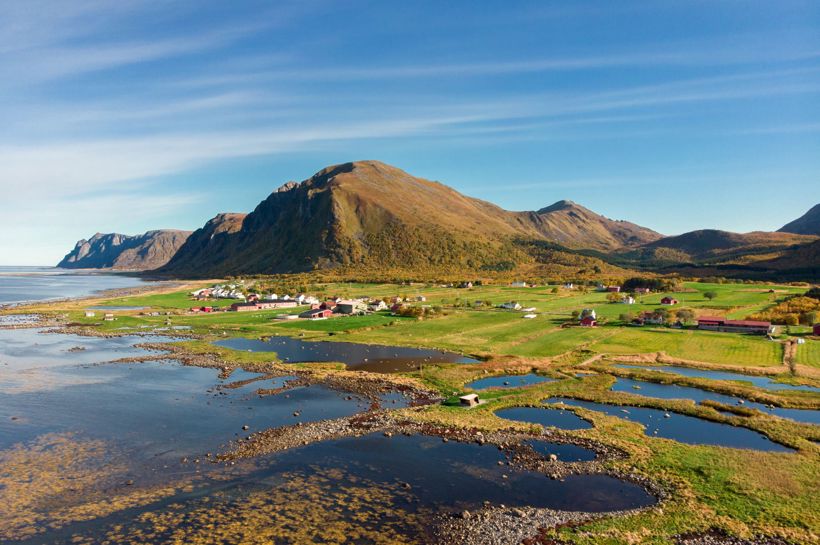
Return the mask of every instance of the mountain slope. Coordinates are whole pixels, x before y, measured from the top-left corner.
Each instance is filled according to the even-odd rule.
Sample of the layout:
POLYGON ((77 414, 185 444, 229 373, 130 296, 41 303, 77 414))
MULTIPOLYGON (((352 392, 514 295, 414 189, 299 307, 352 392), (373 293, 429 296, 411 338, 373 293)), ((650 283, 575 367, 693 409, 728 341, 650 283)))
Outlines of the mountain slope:
POLYGON ((778 230, 778 232, 790 233, 808 235, 816 235, 820 236, 820 204, 817 204, 799 218, 787 224, 778 230))
POLYGON ((733 260, 751 261, 753 255, 764 255, 780 251, 788 247, 812 242, 817 237, 780 233, 761 232, 735 233, 718 230, 707 229, 694 231, 675 236, 667 237, 644 245, 627 255, 660 261, 677 262, 727 262, 733 260))
POLYGON ((547 233, 560 232, 578 247, 608 248, 621 246, 623 241, 644 237, 652 239, 661 236, 637 226, 627 228, 575 205, 533 212, 510 212, 490 203, 465 196, 442 184, 414 177, 399 169, 376 161, 361 161, 327 167, 301 183, 289 182, 273 193, 244 218, 241 228, 220 239, 204 241, 198 231, 161 272, 181 275, 194 273, 212 276, 245 273, 274 273, 345 267, 420 270, 466 270, 493 269, 535 260, 525 247, 525 241, 552 240, 547 233), (594 237, 586 237, 585 220, 595 227, 594 237), (572 214, 583 215, 577 227, 569 225, 572 214), (607 225, 619 228, 614 233, 604 234, 607 225))
POLYGON ((625 221, 612 220, 589 210, 571 201, 561 200, 550 206, 529 214, 532 222, 541 235, 547 239, 571 248, 581 248, 603 250, 613 250, 628 246, 635 246, 652 242, 661 239, 662 235, 650 229, 625 221))
POLYGON ((229 247, 232 243, 232 236, 241 229, 246 215, 241 213, 222 213, 209 220, 203 227, 194 231, 167 262, 162 265, 171 269, 184 270, 195 270, 199 268, 212 269, 219 265, 217 259, 229 251, 229 247))
POLYGON ((141 235, 131 236, 114 233, 105 234, 97 233, 88 240, 80 240, 57 266, 64 268, 90 268, 132 270, 149 270, 163 266, 173 257, 192 232, 187 231, 173 230, 157 230, 147 232, 141 235))

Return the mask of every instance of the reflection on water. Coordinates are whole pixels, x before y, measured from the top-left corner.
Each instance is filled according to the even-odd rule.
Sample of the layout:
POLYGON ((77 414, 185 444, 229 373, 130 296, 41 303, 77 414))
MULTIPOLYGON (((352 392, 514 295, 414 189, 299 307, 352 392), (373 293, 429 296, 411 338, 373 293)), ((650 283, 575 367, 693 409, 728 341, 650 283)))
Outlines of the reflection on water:
MULTIPOLYGON (((618 378, 611 390, 632 393, 644 396, 665 399, 689 399, 699 402, 705 400, 709 400, 729 405, 739 405, 740 398, 717 393, 702 389, 671 384, 662 384, 624 378, 618 378)), ((792 409, 775 407, 769 408, 763 404, 750 401, 743 401, 743 407, 757 410, 780 417, 808 423, 820 424, 820 411, 816 410, 792 409)))
POLYGON ((693 368, 678 366, 667 366, 637 365, 617 364, 616 367, 627 369, 639 369, 671 373, 682 375, 688 377, 702 378, 715 380, 738 381, 742 381, 750 383, 756 387, 773 390, 805 390, 809 391, 820 392, 820 388, 803 385, 795 385, 777 382, 768 377, 721 371, 715 371, 693 368))
POLYGON ((235 338, 216 341, 217 345, 237 350, 244 350, 256 352, 274 352, 280 361, 287 363, 316 362, 344 362, 348 367, 360 370, 386 373, 417 370, 420 366, 430 363, 476 363, 478 360, 452 353, 438 350, 326 341, 306 341, 289 337, 277 336, 265 341, 253 339, 235 338))
POLYGON ((580 407, 643 424, 648 435, 666 438, 689 444, 701 444, 769 451, 792 452, 789 448, 772 441, 760 433, 747 429, 656 409, 593 402, 557 397, 552 397, 544 401, 548 403, 562 403, 568 406, 580 407))
POLYGON ((137 513, 109 517, 91 527, 70 528, 42 536, 31 543, 62 543, 74 534, 74 543, 100 543, 106 538, 118 543, 199 543, 219 535, 221 542, 238 543, 253 536, 256 542, 281 543, 427 543, 434 514, 479 508, 485 501, 510 506, 532 506, 595 512, 634 508, 653 504, 656 500, 639 486, 604 475, 578 475, 555 481, 541 474, 498 465, 506 458, 496 447, 450 442, 427 436, 398 436, 390 438, 377 434, 329 441, 270 456, 261 469, 193 495, 185 494, 169 498, 161 510, 144 509, 137 513))

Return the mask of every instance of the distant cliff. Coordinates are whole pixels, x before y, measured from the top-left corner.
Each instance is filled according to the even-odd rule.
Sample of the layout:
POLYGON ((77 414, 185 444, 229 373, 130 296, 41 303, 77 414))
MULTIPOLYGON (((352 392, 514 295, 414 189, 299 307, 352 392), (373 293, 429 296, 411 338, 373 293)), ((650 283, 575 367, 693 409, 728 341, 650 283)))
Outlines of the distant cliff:
POLYGON ((62 268, 85 269, 150 270, 164 266, 176 253, 192 233, 179 230, 154 230, 141 235, 131 236, 114 233, 97 233, 89 239, 78 241, 73 250, 66 255, 57 266, 62 268))

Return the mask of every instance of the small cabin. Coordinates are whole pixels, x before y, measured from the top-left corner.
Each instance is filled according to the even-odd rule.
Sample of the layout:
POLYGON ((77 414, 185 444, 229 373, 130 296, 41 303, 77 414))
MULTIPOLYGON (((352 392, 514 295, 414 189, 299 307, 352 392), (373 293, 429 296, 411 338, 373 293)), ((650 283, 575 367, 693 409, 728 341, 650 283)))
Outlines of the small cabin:
POLYGON ((813 334, 816 336, 820 336, 820 323, 813 325, 813 334))
POLYGON ((480 404, 480 402, 478 394, 472 393, 459 397, 460 405, 466 407, 472 407, 476 406, 480 404))
POLYGON ((667 296, 661 299, 661 304, 664 305, 677 305, 679 301, 676 299, 667 296))
POLYGON ((89 318, 97 316, 96 315, 96 313, 92 311, 86 311, 85 313, 85 317, 89 318))

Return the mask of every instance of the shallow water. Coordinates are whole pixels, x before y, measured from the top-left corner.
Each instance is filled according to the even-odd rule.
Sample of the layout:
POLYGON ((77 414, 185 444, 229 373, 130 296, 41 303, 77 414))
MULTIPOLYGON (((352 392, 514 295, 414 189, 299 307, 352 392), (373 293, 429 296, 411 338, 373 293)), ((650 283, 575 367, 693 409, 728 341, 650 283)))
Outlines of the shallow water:
POLYGON ((112 273, 93 273, 48 267, 0 267, 0 306, 11 304, 86 296, 102 290, 126 288, 147 285, 151 283, 138 277, 112 273))
POLYGON ((217 388, 238 378, 236 373, 226 381, 219 380, 217 369, 188 367, 169 361, 123 364, 98 364, 111 359, 148 354, 132 344, 146 341, 144 337, 96 338, 57 334, 39 334, 34 330, 0 331, 0 412, 0 448, 50 432, 78 432, 87 437, 114 440, 149 459, 160 451, 170 457, 203 453, 246 432, 241 429, 244 424, 250 426, 250 431, 350 415, 366 409, 370 404, 357 396, 348 401, 342 393, 317 385, 295 388, 280 394, 260 397, 255 393, 258 388, 278 388, 277 379, 254 382, 243 388, 217 388), (69 351, 77 347, 84 350, 69 351))
POLYGON ((496 411, 496 415, 502 418, 515 421, 539 424, 546 427, 555 427, 560 429, 569 430, 585 429, 593 427, 591 423, 581 418, 572 411, 566 410, 541 408, 537 407, 514 407, 496 411))
POLYGON ((757 387, 772 390, 802 390, 820 392, 820 388, 804 385, 794 385, 777 382, 768 377, 721 371, 715 371, 693 368, 678 366, 629 365, 625 364, 617 364, 616 367, 627 369, 640 369, 678 374, 689 377, 731 381, 743 381, 752 384, 757 387))
POLYGON ((474 381, 465 385, 468 388, 479 390, 489 388, 515 388, 527 386, 544 382, 554 381, 555 379, 532 373, 524 375, 509 375, 490 377, 474 381))
POLYGON ((562 403, 568 406, 580 407, 643 424, 647 435, 666 438, 689 444, 700 444, 769 451, 792 452, 789 448, 772 441, 763 435, 750 429, 723 424, 672 412, 666 413, 662 410, 656 409, 593 402, 557 397, 545 399, 545 403, 562 403), (666 414, 670 415, 667 419, 666 414))
MULTIPOLYGON (((670 384, 661 384, 618 377, 612 388, 613 391, 626 392, 644 396, 665 399, 689 399, 699 402, 705 400, 710 400, 729 405, 740 405, 740 398, 713 392, 697 388, 670 384)), ((765 413, 805 423, 820 424, 820 410, 812 410, 781 408, 768 408, 763 404, 750 401, 744 401, 742 407, 759 410, 765 413)))
POLYGON ((556 455, 559 462, 577 462, 590 461, 595 459, 597 455, 593 450, 571 444, 548 442, 550 441, 532 440, 525 443, 529 445, 538 453, 546 457, 552 454, 556 455))
POLYGON ((265 341, 254 339, 234 338, 217 341, 216 345, 233 349, 257 352, 273 352, 282 361, 286 363, 319 362, 343 362, 350 368, 367 371, 386 373, 417 370, 425 364, 446 363, 477 363, 477 360, 454 353, 439 350, 327 341, 306 341, 295 338, 279 336, 265 341))
POLYGON ((325 442, 270 456, 264 468, 216 487, 202 496, 181 495, 166 500, 163 512, 177 514, 170 525, 165 518, 159 528, 152 526, 150 516, 135 522, 136 515, 108 517, 103 523, 46 534, 28 543, 64 543, 72 533, 96 538, 87 542, 98 544, 114 523, 129 529, 115 534, 119 543, 144 543, 144 532, 148 532, 154 542, 194 542, 196 537, 212 536, 214 524, 227 542, 238 542, 251 522, 257 523, 252 534, 270 536, 270 543, 300 543, 306 541, 299 527, 313 523, 321 538, 312 542, 359 543, 429 542, 431 524, 436 514, 481 508, 485 501, 495 505, 530 506, 596 512, 635 508, 653 504, 656 500, 640 486, 603 475, 577 475, 554 481, 545 475, 497 464, 507 458, 495 446, 447 442, 428 436, 399 436, 387 438, 378 433, 358 438, 348 438, 325 442), (261 518, 255 518, 253 512, 262 512, 261 518))

